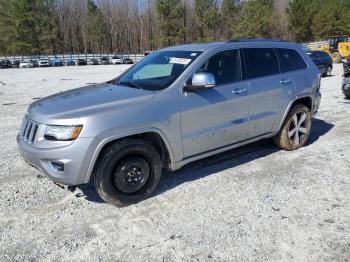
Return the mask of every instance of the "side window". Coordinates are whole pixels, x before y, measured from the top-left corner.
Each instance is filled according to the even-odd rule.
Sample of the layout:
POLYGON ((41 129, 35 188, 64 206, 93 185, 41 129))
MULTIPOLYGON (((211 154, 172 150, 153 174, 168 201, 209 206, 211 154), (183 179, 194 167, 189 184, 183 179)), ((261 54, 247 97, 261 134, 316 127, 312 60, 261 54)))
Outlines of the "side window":
MULTIPOLYGON (((281 70, 283 73, 286 72, 304 69, 308 67, 307 66, 305 62, 298 52, 292 49, 287 49, 277 48, 276 51, 277 52, 281 67, 281 70)), ((319 54, 316 54, 316 57, 319 57, 319 54)))
POLYGON ((196 72, 201 72, 210 73, 214 75, 216 83, 216 85, 228 84, 229 83, 236 82, 241 80, 241 65, 239 52, 238 48, 234 50, 223 51, 214 55, 207 60, 196 72))
POLYGON ((278 74, 280 73, 279 69, 279 65, 277 57, 274 51, 274 49, 270 48, 247 48, 246 50, 246 54, 248 62, 247 66, 248 76, 250 78, 254 78, 261 77, 278 74))

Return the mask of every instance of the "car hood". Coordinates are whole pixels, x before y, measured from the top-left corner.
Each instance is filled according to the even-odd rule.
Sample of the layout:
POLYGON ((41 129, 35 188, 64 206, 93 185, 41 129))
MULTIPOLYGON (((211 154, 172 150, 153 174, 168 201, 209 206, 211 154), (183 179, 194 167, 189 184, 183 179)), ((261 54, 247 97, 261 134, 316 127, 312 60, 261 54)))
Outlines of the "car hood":
POLYGON ((28 111, 31 118, 35 121, 43 123, 48 120, 61 119, 77 119, 86 116, 103 112, 107 110, 117 110, 118 108, 130 106, 151 100, 154 96, 156 92, 106 83, 84 87, 63 92, 38 100, 30 105, 28 111))

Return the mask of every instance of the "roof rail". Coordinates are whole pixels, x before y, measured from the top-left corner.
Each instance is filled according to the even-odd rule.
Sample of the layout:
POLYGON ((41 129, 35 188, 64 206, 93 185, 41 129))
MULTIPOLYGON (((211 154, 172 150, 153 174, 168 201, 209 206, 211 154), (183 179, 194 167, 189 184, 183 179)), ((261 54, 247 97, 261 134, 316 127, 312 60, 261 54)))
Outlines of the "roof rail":
POLYGON ((234 39, 226 41, 227 43, 236 42, 287 42, 286 40, 272 39, 256 38, 243 38, 241 39, 234 39))

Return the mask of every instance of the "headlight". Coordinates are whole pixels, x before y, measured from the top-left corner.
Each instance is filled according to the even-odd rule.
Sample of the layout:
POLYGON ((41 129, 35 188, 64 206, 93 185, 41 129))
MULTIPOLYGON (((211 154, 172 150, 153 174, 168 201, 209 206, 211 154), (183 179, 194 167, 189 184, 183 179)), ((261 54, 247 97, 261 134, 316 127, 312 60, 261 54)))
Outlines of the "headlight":
POLYGON ((82 126, 47 126, 45 133, 44 138, 48 140, 53 140, 66 141, 75 140, 79 135, 82 129, 82 126))

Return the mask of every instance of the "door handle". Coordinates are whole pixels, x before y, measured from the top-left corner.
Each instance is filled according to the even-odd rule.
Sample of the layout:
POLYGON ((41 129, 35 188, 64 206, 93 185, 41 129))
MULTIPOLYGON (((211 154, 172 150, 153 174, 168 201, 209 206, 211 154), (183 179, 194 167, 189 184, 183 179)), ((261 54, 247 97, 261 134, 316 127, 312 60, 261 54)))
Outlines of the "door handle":
POLYGON ((280 83, 284 85, 288 85, 292 83, 292 80, 288 79, 284 79, 280 80, 280 83))
POLYGON ((248 90, 245 88, 236 88, 238 89, 234 89, 232 92, 232 94, 241 94, 246 92, 248 90))

